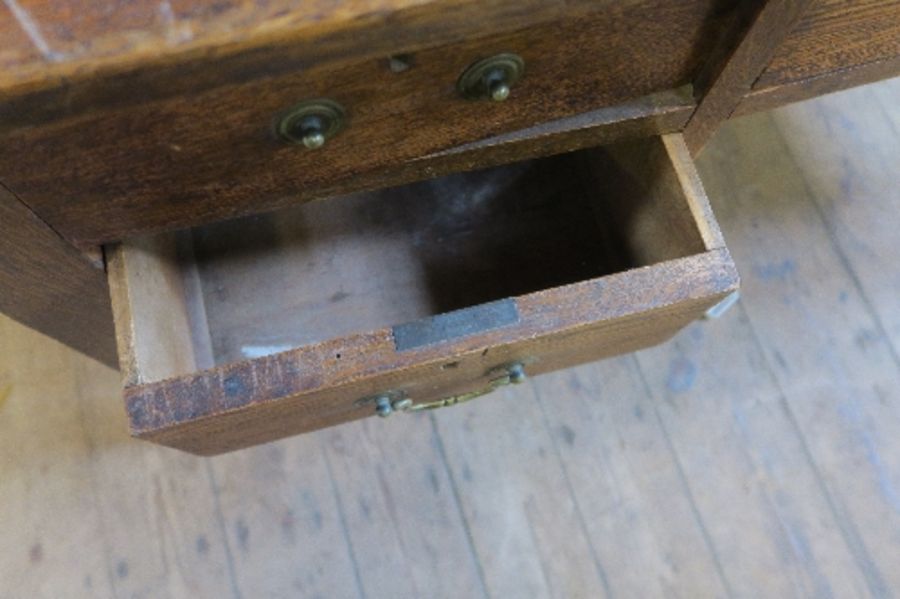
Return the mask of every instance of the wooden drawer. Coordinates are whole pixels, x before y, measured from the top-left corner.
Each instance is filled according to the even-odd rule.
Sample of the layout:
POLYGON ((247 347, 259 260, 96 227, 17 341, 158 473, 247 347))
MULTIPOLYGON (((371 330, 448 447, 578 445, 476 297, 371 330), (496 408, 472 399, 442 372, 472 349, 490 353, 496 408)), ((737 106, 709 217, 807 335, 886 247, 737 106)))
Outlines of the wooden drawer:
POLYGON ((646 347, 665 340, 737 287, 738 278, 680 135, 673 134, 437 179, 371 193, 332 198, 267 215, 132 240, 107 248, 109 276, 130 425, 135 436, 201 454, 214 454, 375 414, 378 396, 421 403, 480 390, 508 381, 508 369, 519 364, 531 375, 646 347))
POLYGON ((856 68, 867 64, 900 57, 900 0, 816 0, 800 22, 779 47, 768 66, 753 86, 755 90, 793 83, 827 75, 837 71, 856 68))
POLYGON ((736 109, 733 116, 738 116, 854 86, 900 75, 900 0, 815 0, 791 33, 779 46, 768 65, 736 109))
POLYGON ((473 22, 470 36, 459 32, 450 40, 430 36, 437 23, 384 23, 383 30, 396 29, 396 41, 371 56, 360 40, 349 57, 325 42, 318 46, 300 38, 245 49, 237 55, 210 53, 207 57, 149 66, 132 74, 63 82, 62 88, 0 99, 0 180, 65 238, 84 246, 286 207, 306 200, 428 177, 419 167, 422 161, 467 144, 687 86, 702 63, 733 3, 723 0, 683 0, 573 1, 537 0, 524 3, 505 19, 517 24, 532 12, 543 15, 538 22, 501 31, 485 31, 473 22), (300 101, 328 97, 344 107, 347 125, 325 147, 312 151, 281 141, 274 132, 278 117, 300 101), (478 60, 509 51, 524 58, 525 73, 505 103, 463 99, 455 86, 464 69, 478 60))

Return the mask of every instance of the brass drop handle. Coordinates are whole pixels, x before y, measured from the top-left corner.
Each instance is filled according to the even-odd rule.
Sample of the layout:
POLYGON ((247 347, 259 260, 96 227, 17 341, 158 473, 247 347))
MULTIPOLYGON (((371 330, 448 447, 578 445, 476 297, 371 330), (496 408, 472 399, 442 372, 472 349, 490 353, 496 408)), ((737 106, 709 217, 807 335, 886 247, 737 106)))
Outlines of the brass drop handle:
POLYGON ((446 397, 431 402, 415 403, 412 399, 404 397, 397 399, 392 398, 390 394, 384 394, 377 397, 375 401, 377 414, 382 417, 386 417, 395 412, 413 412, 436 409, 464 403, 492 392, 499 388, 511 384, 519 384, 525 381, 527 377, 522 363, 514 363, 507 366, 496 369, 489 374, 491 377, 486 387, 473 391, 446 397))

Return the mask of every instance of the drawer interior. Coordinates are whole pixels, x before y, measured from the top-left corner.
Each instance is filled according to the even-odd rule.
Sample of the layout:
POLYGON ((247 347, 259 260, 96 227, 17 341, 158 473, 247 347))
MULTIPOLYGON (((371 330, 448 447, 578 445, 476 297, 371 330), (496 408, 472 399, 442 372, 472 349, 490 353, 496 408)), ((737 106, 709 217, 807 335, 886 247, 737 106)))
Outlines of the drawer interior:
POLYGON ((217 363, 258 356, 359 331, 371 330, 599 276, 623 268, 624 253, 613 246, 605 224, 593 217, 585 188, 571 156, 558 157, 452 176, 378 192, 340 197, 273 214, 198 229, 193 232, 193 250, 208 321, 214 358, 217 363))
POLYGON ((351 334, 382 329, 436 315, 702 253, 717 241, 686 195, 684 182, 660 138, 651 138, 436 179, 384 190, 332 198, 273 213, 126 241, 116 251, 121 259, 111 258, 112 286, 127 384, 158 381, 221 365, 261 357, 351 334))

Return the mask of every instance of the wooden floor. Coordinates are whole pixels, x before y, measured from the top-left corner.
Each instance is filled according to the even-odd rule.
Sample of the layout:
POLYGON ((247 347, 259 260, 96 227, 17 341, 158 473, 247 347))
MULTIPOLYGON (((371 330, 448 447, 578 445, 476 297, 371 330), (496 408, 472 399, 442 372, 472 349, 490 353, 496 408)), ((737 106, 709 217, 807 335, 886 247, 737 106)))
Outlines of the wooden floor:
POLYGON ((667 345, 630 356, 545 376, 495 397, 431 414, 374 419, 208 460, 128 439, 117 374, 4 318, 0 327, 0 597, 235 597, 370 598, 719 597, 844 597, 900 596, 900 79, 733 121, 721 131, 699 161, 702 174, 743 279, 743 300, 721 320, 696 323, 667 345))

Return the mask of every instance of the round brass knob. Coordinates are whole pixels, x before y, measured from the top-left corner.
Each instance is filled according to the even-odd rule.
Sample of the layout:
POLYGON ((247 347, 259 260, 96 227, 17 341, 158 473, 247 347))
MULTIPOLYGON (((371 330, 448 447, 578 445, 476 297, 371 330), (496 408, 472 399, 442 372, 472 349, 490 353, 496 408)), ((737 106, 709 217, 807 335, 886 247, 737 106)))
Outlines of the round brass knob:
POLYGON ((524 60, 518 55, 511 53, 502 53, 476 62, 469 66, 460 77, 457 83, 457 89, 462 96, 468 99, 488 99, 499 102, 504 101, 509 97, 511 89, 524 73, 524 60))
POLYGON ((326 99, 305 100, 294 106, 283 115, 277 125, 278 134, 285 140, 312 149, 320 148, 343 128, 345 121, 345 112, 342 106, 336 102, 326 99))

